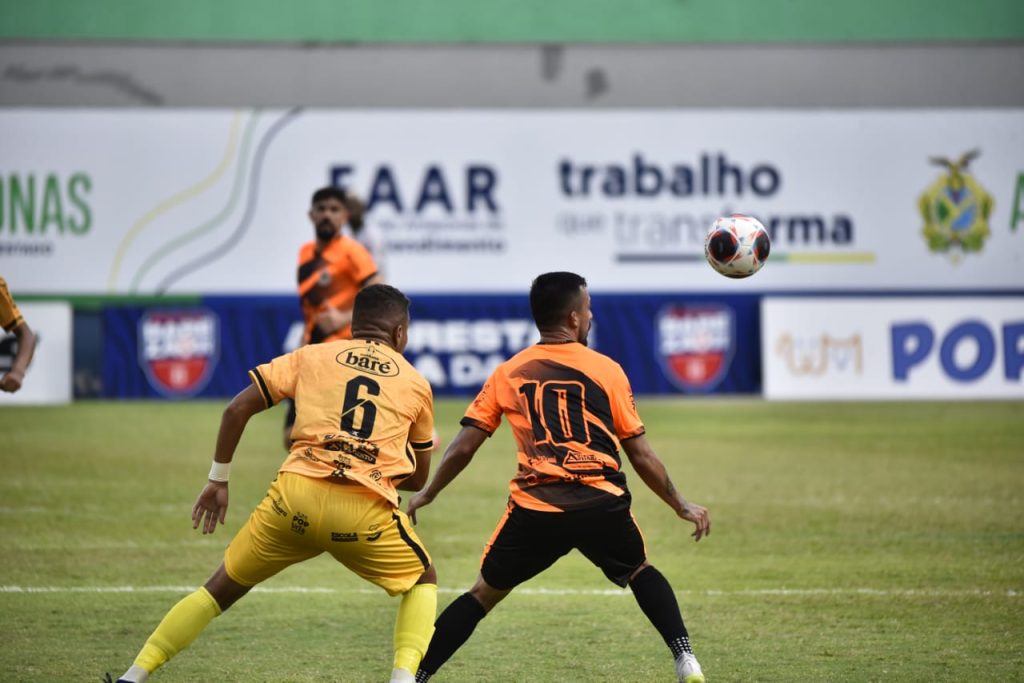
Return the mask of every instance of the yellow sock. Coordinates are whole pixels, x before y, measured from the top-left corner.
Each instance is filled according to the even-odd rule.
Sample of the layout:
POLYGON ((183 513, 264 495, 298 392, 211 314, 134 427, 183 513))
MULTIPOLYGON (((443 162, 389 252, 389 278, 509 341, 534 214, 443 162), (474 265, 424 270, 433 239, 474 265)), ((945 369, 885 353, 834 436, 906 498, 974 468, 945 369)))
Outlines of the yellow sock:
POLYGON ((434 630, 437 602, 437 586, 433 584, 418 584, 403 595, 395 624, 394 639, 395 656, 393 667, 410 671, 415 674, 430 642, 434 630))
POLYGON ((204 586, 179 601, 165 616, 156 629, 150 636, 135 660, 134 664, 151 673, 189 645, 222 610, 204 586))

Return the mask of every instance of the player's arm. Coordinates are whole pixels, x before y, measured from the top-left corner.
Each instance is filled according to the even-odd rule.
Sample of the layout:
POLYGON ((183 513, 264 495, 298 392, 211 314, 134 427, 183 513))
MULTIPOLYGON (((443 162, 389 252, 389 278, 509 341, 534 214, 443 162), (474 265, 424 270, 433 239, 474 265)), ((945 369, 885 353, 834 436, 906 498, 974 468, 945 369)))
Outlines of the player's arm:
POLYGON ((416 465, 415 471, 396 485, 397 489, 405 491, 420 491, 428 481, 430 469, 431 457, 433 448, 432 444, 423 445, 419 444, 414 445, 410 444, 409 448, 413 451, 415 459, 416 465))
POLYGON ((706 508, 686 500, 675 488, 662 461, 657 457, 644 433, 621 441, 623 449, 637 473, 646 485, 667 504, 675 510, 676 514, 681 518, 694 523, 696 529, 692 534, 697 542, 705 535, 710 534, 710 522, 706 508))
POLYGON ((445 452, 441 462, 430 483, 418 493, 411 498, 408 509, 408 515, 415 524, 415 510, 431 503, 442 490, 455 479, 470 462, 479 448, 491 434, 477 427, 471 426, 464 426, 449 445, 445 452))
POLYGON ((31 362, 36 345, 36 336, 27 323, 23 319, 20 324, 12 330, 17 340, 18 351, 10 368, 0 379, 0 390, 11 393, 18 391, 21 387, 28 367, 31 362))
MULTIPOLYGON (((351 323, 353 310, 344 310, 326 304, 316 315, 316 326, 326 335, 330 335, 345 327, 351 323)), ((375 273, 364 280, 359 286, 360 289, 375 284, 383 284, 383 278, 377 273, 375 273)))
POLYGON ((233 398, 223 412, 215 448, 215 452, 209 476, 209 480, 197 499, 192 512, 193 528, 197 528, 202 524, 204 534, 215 532, 218 521, 224 525, 228 504, 228 475, 232 459, 248 420, 257 413, 267 408, 267 404, 260 390, 255 384, 250 384, 233 398))

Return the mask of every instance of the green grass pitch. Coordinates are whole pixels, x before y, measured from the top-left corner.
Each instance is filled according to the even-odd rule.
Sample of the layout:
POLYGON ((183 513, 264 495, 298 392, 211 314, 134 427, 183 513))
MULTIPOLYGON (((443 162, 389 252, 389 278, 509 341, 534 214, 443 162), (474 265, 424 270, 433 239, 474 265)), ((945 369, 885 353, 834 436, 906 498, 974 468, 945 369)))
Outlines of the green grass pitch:
MULTIPOLYGON (((786 403, 645 399, 637 400, 652 442, 683 494, 711 509, 712 534, 696 545, 684 524, 626 468, 651 560, 673 583, 708 681, 1024 681, 1024 403, 786 403)), ((262 496, 280 461, 280 407, 259 415, 250 424, 234 461, 228 525, 209 538, 192 530, 188 513, 207 471, 223 402, 85 402, 62 408, 3 408, 0 412, 0 540, 0 672, 9 681, 98 681, 106 670, 121 674, 165 611, 218 566, 224 546, 262 496)), ((211 624, 194 644, 153 677, 151 681, 384 681, 390 670, 392 624, 398 602, 322 557, 277 575, 211 624)), ((435 681, 673 681, 671 656, 632 600, 575 552, 517 591, 492 613, 435 681)), ((418 531, 434 557, 440 579, 439 609, 468 587, 476 576, 480 551, 502 511, 515 458, 507 425, 484 446, 466 472, 420 515, 418 531)), ((438 430, 446 441, 453 436, 466 400, 438 401, 438 430)))

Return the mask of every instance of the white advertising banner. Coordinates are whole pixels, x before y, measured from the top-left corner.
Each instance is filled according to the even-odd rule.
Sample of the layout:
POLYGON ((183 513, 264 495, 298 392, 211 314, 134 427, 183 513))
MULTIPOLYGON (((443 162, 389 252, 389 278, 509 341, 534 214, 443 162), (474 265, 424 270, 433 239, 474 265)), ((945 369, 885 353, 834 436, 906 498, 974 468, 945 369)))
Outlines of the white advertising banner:
POLYGON ((761 342, 764 396, 770 399, 927 399, 1024 398, 1024 297, 960 298, 789 298, 768 296, 761 301, 761 342))
POLYGON ((1024 110, 852 111, 622 111, 40 110, 0 110, 0 270, 15 290, 31 294, 282 294, 294 291, 297 249, 314 234, 306 216, 313 189, 330 183, 345 185, 363 196, 369 205, 368 228, 386 248, 386 275, 391 282, 412 292, 521 292, 538 272, 571 269, 587 276, 594 290, 632 292, 781 292, 834 290, 1019 290, 1024 288, 1024 110), (748 280, 732 281, 715 274, 703 261, 703 236, 716 216, 736 212, 755 214, 770 230, 773 252, 764 270, 748 280))
MULTIPOLYGON (((24 319, 37 337, 37 346, 20 390, 14 393, 0 392, 0 408, 6 405, 66 404, 72 400, 72 310, 69 304, 61 302, 47 303, 26 303, 17 305, 24 319)), ((12 359, 10 352, 14 346, 6 337, 3 345, 4 353, 0 355, 0 376, 9 369, 12 359)), ((6 336, 13 341, 13 335, 6 336)))

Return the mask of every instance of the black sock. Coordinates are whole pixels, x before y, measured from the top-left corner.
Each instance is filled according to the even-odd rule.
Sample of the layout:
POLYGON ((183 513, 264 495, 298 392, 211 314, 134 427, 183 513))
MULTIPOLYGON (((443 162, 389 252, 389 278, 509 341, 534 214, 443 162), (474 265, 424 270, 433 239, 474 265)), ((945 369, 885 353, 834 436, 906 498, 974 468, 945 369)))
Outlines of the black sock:
POLYGON ((435 622, 435 631, 425 654, 420 664, 417 681, 426 681, 467 641, 480 620, 486 616, 486 611, 470 593, 464 593, 451 603, 442 613, 435 622), (425 674, 425 678, 420 679, 420 674, 425 674))
POLYGON ((665 577, 654 566, 649 566, 633 578, 629 585, 640 608, 662 637, 672 652, 674 658, 678 658, 683 652, 692 654, 687 631, 673 590, 665 577))

